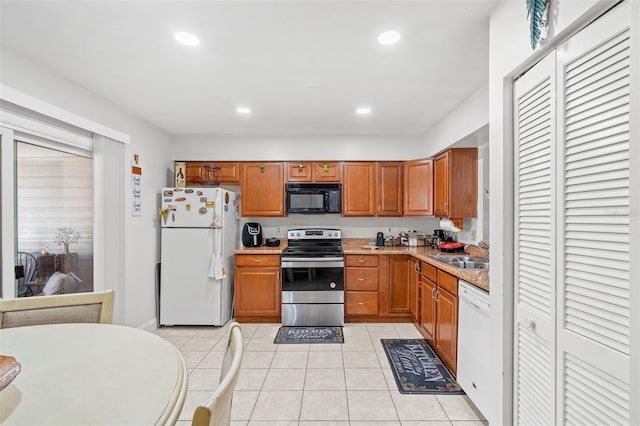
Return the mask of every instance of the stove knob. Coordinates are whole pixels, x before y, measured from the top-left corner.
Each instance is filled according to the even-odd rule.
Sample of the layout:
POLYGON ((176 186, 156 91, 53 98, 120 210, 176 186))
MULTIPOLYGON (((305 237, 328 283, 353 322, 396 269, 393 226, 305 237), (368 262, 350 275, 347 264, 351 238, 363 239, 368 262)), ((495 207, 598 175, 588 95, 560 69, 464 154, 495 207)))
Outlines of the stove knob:
POLYGON ((298 237, 300 237, 301 233, 299 232, 297 232, 296 235, 298 237))
POLYGON ((335 282, 331 282, 329 286, 331 287, 329 288, 335 289, 337 285, 336 284, 335 282))

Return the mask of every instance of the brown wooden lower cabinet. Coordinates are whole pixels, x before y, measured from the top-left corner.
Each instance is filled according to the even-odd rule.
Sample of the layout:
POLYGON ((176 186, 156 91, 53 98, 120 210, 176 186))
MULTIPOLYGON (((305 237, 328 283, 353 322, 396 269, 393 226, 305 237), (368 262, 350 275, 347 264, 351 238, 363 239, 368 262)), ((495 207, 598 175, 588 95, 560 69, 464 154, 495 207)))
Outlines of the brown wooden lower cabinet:
POLYGON ((391 322, 411 322, 409 274, 411 257, 406 255, 366 255, 345 255, 345 311, 346 321, 391 322))
POLYGON ((379 309, 379 259, 377 255, 347 255, 345 258, 345 316, 377 316, 379 309))
POLYGON ((457 368, 457 343, 458 311, 457 278, 426 263, 422 262, 420 267, 421 271, 420 279, 417 284, 420 288, 421 296, 421 304, 420 309, 421 317, 418 323, 418 328, 428 342, 436 351, 442 360, 455 375, 457 368))
POLYGON ((410 257, 405 255, 388 255, 389 265, 389 282, 388 286, 389 292, 388 314, 410 314, 409 272, 410 268, 410 257))
POLYGON ((234 282, 234 303, 236 319, 241 322, 260 322, 266 320, 279 322, 281 314, 281 280, 280 255, 235 255, 234 282))
POLYGON ((411 258, 409 266, 409 292, 410 306, 409 308, 413 323, 419 324, 420 316, 420 298, 421 296, 419 283, 420 279, 420 261, 414 258, 411 258))
POLYGON ((345 291, 345 311, 347 315, 378 315, 378 292, 366 291, 345 291))

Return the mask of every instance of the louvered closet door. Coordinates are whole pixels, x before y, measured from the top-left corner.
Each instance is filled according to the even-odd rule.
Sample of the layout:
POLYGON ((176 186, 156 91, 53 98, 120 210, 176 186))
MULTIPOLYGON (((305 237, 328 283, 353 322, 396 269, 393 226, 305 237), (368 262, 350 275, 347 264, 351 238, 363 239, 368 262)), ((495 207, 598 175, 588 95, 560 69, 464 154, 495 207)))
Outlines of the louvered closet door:
POLYGON ((514 211, 515 298, 514 315, 514 423, 522 425, 545 425, 553 423, 555 416, 555 366, 555 255, 553 214, 555 207, 552 182, 554 182, 553 168, 555 159, 555 53, 552 53, 516 81, 514 87, 515 119, 514 174, 515 178, 514 211))
MULTIPOLYGON (((559 403, 557 414, 557 424, 629 424, 630 337, 629 170, 629 121, 630 75, 629 6, 627 2, 590 25, 558 49, 560 111, 558 133, 563 149, 558 151, 558 162, 561 167, 558 219, 561 236, 558 251, 558 306, 557 353, 559 403)), ((634 88, 636 96, 640 88, 634 88)))

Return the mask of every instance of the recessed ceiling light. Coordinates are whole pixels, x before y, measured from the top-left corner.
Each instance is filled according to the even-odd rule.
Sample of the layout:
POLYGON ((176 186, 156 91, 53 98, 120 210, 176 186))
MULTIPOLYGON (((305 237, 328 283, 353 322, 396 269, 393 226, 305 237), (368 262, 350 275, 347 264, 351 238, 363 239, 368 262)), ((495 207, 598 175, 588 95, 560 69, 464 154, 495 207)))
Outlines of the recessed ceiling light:
POLYGON ((371 108, 369 107, 358 107, 355 112, 359 115, 367 115, 371 113, 371 108))
POLYGON ((186 32, 176 32, 174 35, 175 39, 182 44, 188 46, 195 46, 199 45, 199 40, 194 34, 186 32))
POLYGON ((383 45, 392 45, 398 42, 401 38, 401 34, 398 32, 394 30, 389 30, 382 33, 378 36, 378 42, 383 45))
POLYGON ((236 110, 237 113, 245 115, 251 114, 251 109, 246 107, 237 107, 236 110))

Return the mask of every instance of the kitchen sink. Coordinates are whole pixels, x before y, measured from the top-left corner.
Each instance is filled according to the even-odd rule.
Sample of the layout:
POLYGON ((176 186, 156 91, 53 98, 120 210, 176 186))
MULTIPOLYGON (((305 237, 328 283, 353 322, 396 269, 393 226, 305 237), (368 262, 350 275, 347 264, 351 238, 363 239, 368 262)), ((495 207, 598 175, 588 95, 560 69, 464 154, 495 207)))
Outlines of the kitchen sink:
POLYGON ((428 256, 436 260, 449 264, 450 266, 457 267, 461 269, 489 269, 489 262, 485 259, 478 257, 459 255, 432 255, 428 256))

